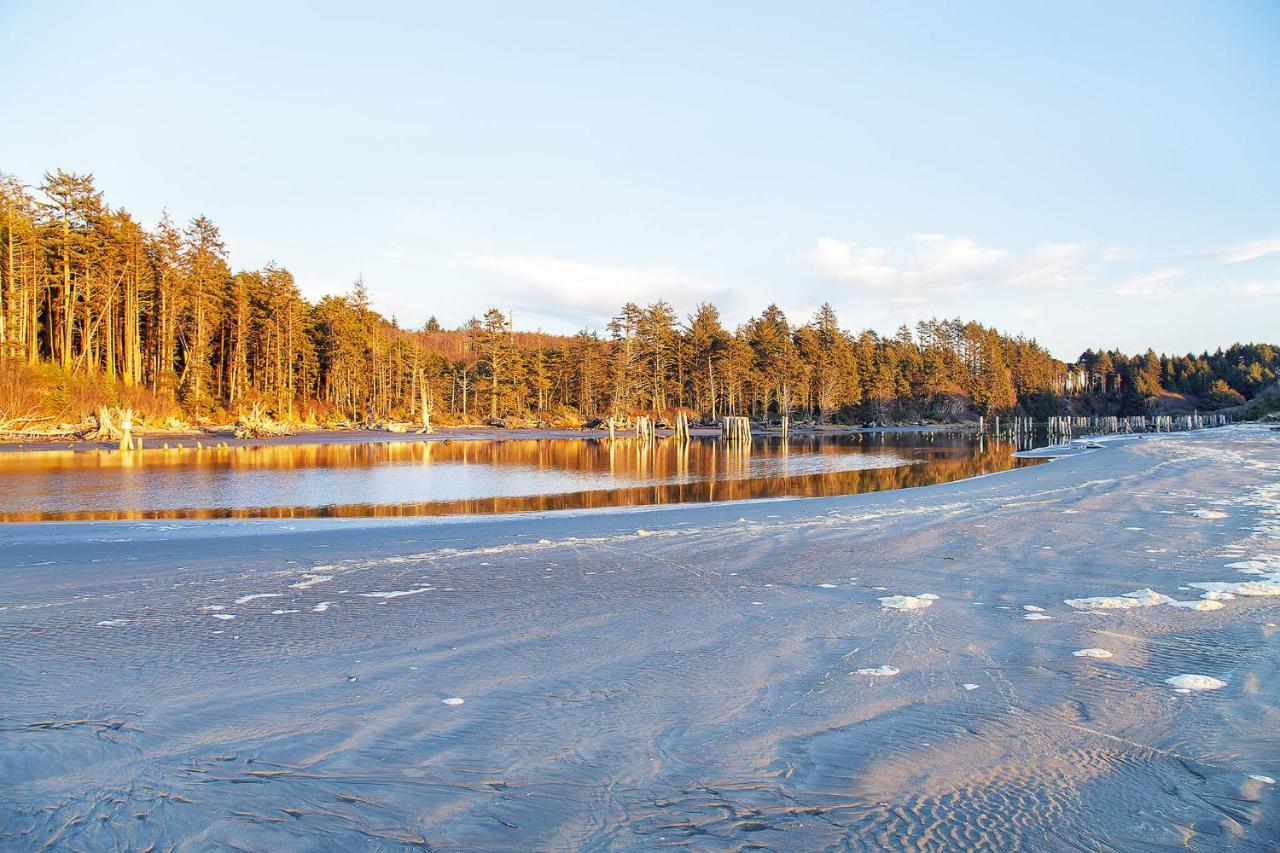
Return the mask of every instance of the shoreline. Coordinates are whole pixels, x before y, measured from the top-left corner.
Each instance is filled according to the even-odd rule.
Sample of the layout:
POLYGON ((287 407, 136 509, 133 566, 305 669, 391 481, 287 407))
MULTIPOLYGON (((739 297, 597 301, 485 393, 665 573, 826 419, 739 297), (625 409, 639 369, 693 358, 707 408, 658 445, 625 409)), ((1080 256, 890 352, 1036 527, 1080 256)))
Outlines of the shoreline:
POLYGON ((0 525, 0 660, 14 688, 0 699, 0 762, 9 778, 0 811, 0 838, 17 845, 294 847, 318 837, 335 846, 421 845, 491 849, 761 844, 796 848, 903 844, 1040 849, 1066 836, 1092 847, 1136 836, 1151 844, 1268 849, 1280 830, 1280 762, 1273 721, 1280 697, 1279 597, 1240 595, 1199 610, 1161 602, 1198 599, 1199 588, 1251 580, 1242 568, 1280 555, 1280 436, 1263 428, 1234 427, 1109 444, 1096 452, 943 485, 847 496, 464 518, 0 525), (1125 609, 1081 610, 1065 602, 1124 595, 1149 588, 1153 593, 1125 609))
MULTIPOLYGON (((345 430, 313 429, 286 435, 242 439, 226 434, 230 427, 213 428, 209 431, 135 432, 135 437, 142 437, 145 450, 160 449, 164 444, 175 450, 180 443, 186 449, 195 449, 197 442, 206 449, 217 446, 238 447, 304 446, 308 445, 460 441, 493 441, 531 439, 608 439, 607 429, 505 428, 482 426, 436 427, 432 433, 423 434, 361 429, 345 430)), ((73 440, 0 441, 0 453, 28 453, 120 451, 115 441, 73 440)), ((835 436, 857 434, 945 432, 972 432, 975 426, 964 424, 912 425, 873 427, 833 427, 817 429, 792 428, 791 436, 835 436)), ((690 432, 693 437, 718 437, 722 433, 716 428, 693 427, 690 432)), ((753 437, 781 437, 778 428, 753 430, 753 437)), ((673 430, 661 429, 656 432, 659 438, 673 437, 673 430)), ((631 438, 629 431, 617 430, 617 438, 631 438)))

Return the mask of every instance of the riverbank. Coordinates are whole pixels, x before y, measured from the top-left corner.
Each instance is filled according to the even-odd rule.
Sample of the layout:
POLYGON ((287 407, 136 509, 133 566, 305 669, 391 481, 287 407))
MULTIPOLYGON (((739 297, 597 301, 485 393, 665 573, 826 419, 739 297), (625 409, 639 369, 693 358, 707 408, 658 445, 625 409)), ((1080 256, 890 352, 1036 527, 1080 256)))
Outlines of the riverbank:
MULTIPOLYGON (((234 447, 258 447, 342 444, 569 438, 599 439, 608 437, 607 429, 502 428, 483 426, 438 427, 429 434, 362 429, 309 429, 286 435, 251 438, 235 438, 231 427, 200 430, 143 431, 134 434, 143 440, 145 448, 184 448, 221 446, 234 447)), ((56 439, 0 442, 0 453, 28 452, 80 452, 118 449, 118 442, 77 439, 72 440, 56 439)), ((793 428, 790 432, 794 436, 881 433, 973 431, 973 424, 861 427, 828 425, 818 428, 793 428)), ((718 428, 692 427, 692 436, 718 436, 720 432, 718 428)), ((755 428, 753 435, 780 436, 780 430, 755 428)), ((629 437, 633 432, 619 429, 617 437, 629 437)), ((657 430, 658 436, 671 436, 671 429, 657 430)))
POLYGON ((146 846, 539 849, 676 846, 1018 848, 1171 846, 1268 850, 1280 834, 1280 701, 1280 598, 1215 584, 1270 583, 1280 555, 1280 434, 1253 427, 1137 437, 1039 466, 940 486, 846 497, 474 519, 30 524, 0 526, 0 778, 0 841, 13 848, 146 846))

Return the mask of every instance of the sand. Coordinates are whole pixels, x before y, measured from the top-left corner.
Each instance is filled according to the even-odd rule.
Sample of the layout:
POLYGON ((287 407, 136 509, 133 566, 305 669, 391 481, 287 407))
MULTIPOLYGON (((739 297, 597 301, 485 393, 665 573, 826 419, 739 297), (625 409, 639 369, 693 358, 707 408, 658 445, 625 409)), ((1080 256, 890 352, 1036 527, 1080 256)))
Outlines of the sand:
POLYGON ((480 519, 112 523, 0 525, 0 849, 652 849, 656 847, 811 849, 1273 849, 1280 821, 1280 753, 1280 596, 1242 593, 1209 612, 1168 604, 1235 583, 1269 583, 1280 544, 1280 432, 1237 428, 1116 442, 1043 465, 944 486, 834 498, 480 519), (1119 598, 1137 605, 1079 609, 1062 602, 1119 598), (886 610, 900 595, 928 605, 886 610))

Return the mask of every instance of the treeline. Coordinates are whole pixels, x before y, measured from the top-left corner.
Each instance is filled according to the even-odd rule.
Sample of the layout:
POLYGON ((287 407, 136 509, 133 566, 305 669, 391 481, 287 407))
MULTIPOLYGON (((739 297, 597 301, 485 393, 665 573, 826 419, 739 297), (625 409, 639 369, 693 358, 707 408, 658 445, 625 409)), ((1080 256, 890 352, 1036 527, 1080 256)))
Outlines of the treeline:
POLYGON ((306 301, 285 266, 233 272, 218 227, 201 215, 180 226, 166 217, 152 230, 104 201, 91 176, 56 171, 34 188, 0 175, 0 352, 11 398, 23 393, 26 406, 39 376, 141 401, 142 410, 179 407, 187 416, 217 420, 257 404, 280 418, 358 423, 435 420, 580 423, 584 419, 685 407, 703 416, 788 414, 822 420, 950 420, 978 413, 1140 413, 1174 394, 1188 395, 1186 405, 1231 406, 1274 380, 1280 367, 1276 347, 1252 344, 1201 356, 1169 357, 1086 352, 1074 365, 1058 361, 1034 341, 961 320, 925 321, 890 336, 845 331, 830 305, 797 323, 774 305, 735 329, 725 327, 715 306, 704 304, 682 319, 664 302, 625 305, 605 330, 560 336, 514 330, 509 318, 496 308, 450 331, 432 319, 421 329, 405 329, 372 311, 366 286, 358 280, 348 294, 306 301))

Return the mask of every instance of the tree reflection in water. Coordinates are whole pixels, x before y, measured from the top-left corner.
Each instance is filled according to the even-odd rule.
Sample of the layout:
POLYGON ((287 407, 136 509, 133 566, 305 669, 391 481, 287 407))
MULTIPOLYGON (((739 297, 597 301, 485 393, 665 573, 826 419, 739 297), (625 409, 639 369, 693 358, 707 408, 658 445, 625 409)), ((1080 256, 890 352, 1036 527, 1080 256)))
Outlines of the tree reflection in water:
POLYGON ((8 486, 0 511, 0 521, 342 517, 495 514, 771 498, 841 495, 943 483, 1036 463, 1013 457, 1014 445, 958 433, 883 433, 755 439, 749 446, 728 444, 717 438, 695 437, 692 441, 584 438, 374 442, 144 450, 140 452, 20 453, 0 455, 0 480, 8 486), (391 491, 392 500, 349 502, 332 499, 343 492, 339 476, 357 480, 381 478, 380 492, 391 491), (300 490, 261 488, 246 497, 245 482, 272 485, 270 473, 302 471, 309 476, 300 490), (422 465, 448 476, 430 480, 420 469, 422 465), (470 483, 458 474, 470 471, 486 475, 470 483), (367 470, 366 478, 350 469, 367 470))

